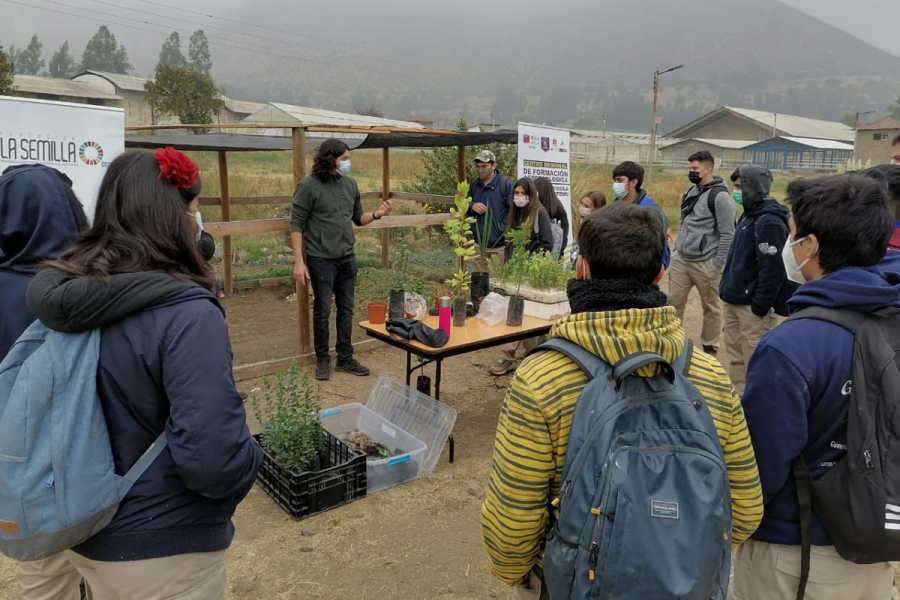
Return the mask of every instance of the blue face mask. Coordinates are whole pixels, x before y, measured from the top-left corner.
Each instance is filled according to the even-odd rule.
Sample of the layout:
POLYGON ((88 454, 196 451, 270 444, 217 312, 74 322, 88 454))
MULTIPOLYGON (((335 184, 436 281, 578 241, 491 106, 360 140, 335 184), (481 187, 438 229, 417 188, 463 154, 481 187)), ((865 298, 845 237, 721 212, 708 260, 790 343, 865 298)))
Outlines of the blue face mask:
POLYGON ((351 168, 351 162, 348 158, 348 160, 340 161, 338 171, 339 175, 346 176, 350 172, 351 168))

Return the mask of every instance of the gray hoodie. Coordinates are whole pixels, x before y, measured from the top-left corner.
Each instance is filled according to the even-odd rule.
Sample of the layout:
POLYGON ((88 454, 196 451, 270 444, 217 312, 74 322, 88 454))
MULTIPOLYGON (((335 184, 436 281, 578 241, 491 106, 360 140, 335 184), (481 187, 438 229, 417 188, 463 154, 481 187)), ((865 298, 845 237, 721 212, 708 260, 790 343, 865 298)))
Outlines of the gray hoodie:
POLYGON ((716 175, 708 186, 694 186, 687 193, 683 201, 684 206, 699 194, 700 196, 689 213, 681 215, 681 228, 677 238, 676 249, 680 258, 688 262, 703 262, 714 259, 716 265, 721 268, 725 266, 734 235, 735 225, 736 205, 727 189, 718 193, 714 201, 715 214, 710 213, 708 197, 712 187, 724 185, 724 180, 716 175))

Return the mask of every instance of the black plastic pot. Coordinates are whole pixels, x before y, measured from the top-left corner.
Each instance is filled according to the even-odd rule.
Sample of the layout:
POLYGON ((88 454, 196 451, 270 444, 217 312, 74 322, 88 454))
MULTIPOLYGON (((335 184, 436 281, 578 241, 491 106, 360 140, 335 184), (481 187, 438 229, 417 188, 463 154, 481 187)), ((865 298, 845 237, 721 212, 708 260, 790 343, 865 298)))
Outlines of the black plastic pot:
POLYGON ((452 305, 452 322, 454 327, 464 327, 466 322, 467 302, 463 296, 458 298, 454 297, 452 305))
POLYGON ((509 326, 521 326, 522 324, 524 313, 524 305, 525 299, 520 296, 510 296, 506 324, 509 326))
POLYGON ((405 317, 405 294, 404 290, 392 289, 390 290, 389 309, 389 319, 401 319, 405 317))
POLYGON ((476 272, 471 274, 471 300, 474 304, 479 305, 483 298, 490 293, 490 275, 486 272, 476 272))

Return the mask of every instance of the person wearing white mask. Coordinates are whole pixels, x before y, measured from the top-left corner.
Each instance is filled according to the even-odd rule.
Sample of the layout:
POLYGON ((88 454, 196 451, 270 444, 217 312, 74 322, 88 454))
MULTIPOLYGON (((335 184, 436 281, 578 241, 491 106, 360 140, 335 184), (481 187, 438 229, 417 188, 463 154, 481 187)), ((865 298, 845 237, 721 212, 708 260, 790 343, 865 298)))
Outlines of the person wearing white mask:
POLYGON ((761 338, 778 323, 778 315, 787 315, 787 299, 793 291, 794 286, 785 283, 785 272, 781 260, 781 253, 788 235, 788 210, 769 194, 773 176, 768 170, 760 166, 746 165, 734 171, 731 177, 736 193, 740 193, 744 211, 737 225, 720 281, 715 291, 723 303, 725 347, 728 355, 728 373, 738 393, 743 391, 747 365, 761 338))
MULTIPOLYGON (((506 228, 507 233, 530 223, 531 231, 531 239, 524 249, 531 254, 542 252, 550 253, 553 248, 553 237, 551 220, 548 212, 538 199, 538 193, 533 181, 527 177, 516 181, 513 191, 513 203, 509 210, 506 228)), ((519 342, 510 343, 503 347, 500 357, 490 369, 492 375, 501 376, 513 371, 520 360, 541 343, 543 338, 539 337, 519 342)), ((509 244, 506 248, 506 259, 510 259, 513 248, 509 244)))
MULTIPOLYGON (((594 212, 606 205, 607 201, 606 195, 602 191, 593 190, 584 194, 579 203, 578 214, 579 212, 579 231, 581 223, 594 212)), ((570 255, 570 260, 573 270, 574 270, 579 253, 579 246, 576 233, 575 238, 570 255)))
POLYGON ((337 355, 336 371, 365 377, 371 372, 354 359, 352 341, 355 290, 358 268, 355 252, 354 226, 363 227, 392 213, 391 200, 384 201, 375 212, 364 212, 357 183, 349 176, 351 164, 349 147, 342 140, 331 138, 322 143, 313 162, 312 173, 299 183, 293 197, 290 236, 294 257, 294 276, 300 293, 307 293, 307 285, 312 284, 314 297, 313 320, 313 335, 317 364, 315 374, 317 380, 329 380, 331 373, 329 346, 329 323, 333 299, 337 308, 336 328, 337 340, 335 348, 337 355))
POLYGON ((635 203, 639 206, 654 211, 661 219, 667 234, 667 240, 662 266, 668 270, 671 258, 671 253, 668 232, 668 220, 665 212, 659 204, 642 188, 645 170, 641 165, 632 161, 626 161, 616 166, 612 173, 613 181, 612 190, 616 201, 635 203))
MULTIPOLYGON (((886 249, 895 217, 883 184, 855 174, 792 181, 788 188, 788 202, 792 211, 789 240, 779 252, 787 277, 801 285, 788 303, 793 317, 764 336, 750 362, 742 404, 756 457, 765 506, 763 520, 754 534, 736 552, 730 599, 751 600, 871 600, 892 598, 895 569, 888 561, 898 558, 879 537, 899 522, 897 504, 888 495, 886 508, 860 500, 868 488, 896 491, 896 471, 885 453, 889 447, 880 432, 874 432, 866 409, 877 407, 877 428, 892 432, 891 402, 881 394, 883 380, 871 376, 872 336, 855 337, 851 331, 822 317, 846 319, 900 306, 900 252, 886 249), (796 479, 810 480, 815 500, 803 519, 796 479), (804 520, 808 523, 809 575, 804 594, 799 592, 802 584, 802 532, 804 520), (848 553, 869 564, 857 564, 844 559, 848 553), (843 499, 854 498, 854 510, 847 510, 843 499), (800 312, 810 307, 820 311, 818 315, 800 312), (841 554, 834 546, 843 542, 841 554), (864 366, 865 378, 857 369, 864 366)), ((866 320, 865 331, 882 330, 892 319, 866 320)), ((889 365, 877 367, 887 373, 897 373, 892 360, 889 365)), ((748 197, 744 180, 744 205, 748 197)))

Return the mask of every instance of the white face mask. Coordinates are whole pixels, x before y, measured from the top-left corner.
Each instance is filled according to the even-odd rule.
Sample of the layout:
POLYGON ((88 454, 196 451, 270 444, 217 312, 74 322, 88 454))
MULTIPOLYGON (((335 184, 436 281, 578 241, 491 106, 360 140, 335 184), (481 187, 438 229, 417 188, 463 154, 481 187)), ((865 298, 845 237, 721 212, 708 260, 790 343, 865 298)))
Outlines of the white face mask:
POLYGON ((621 199, 625 197, 628 192, 626 183, 615 182, 613 185, 613 192, 616 198, 621 199))
POLYGON ((526 196, 514 196, 514 203, 518 208, 523 208, 529 204, 529 198, 526 196))
POLYGON ((199 211, 194 213, 188 212, 188 215, 193 218, 194 218, 197 224, 198 230, 195 238, 199 241, 201 237, 201 233, 203 229, 203 224, 202 217, 199 211))
POLYGON ((581 217, 585 218, 592 214, 592 209, 584 206, 580 206, 579 209, 579 213, 581 217))
POLYGON ((808 238, 805 237, 785 245, 782 251, 782 258, 787 278, 791 281, 800 284, 808 282, 802 272, 802 268, 806 266, 810 261, 812 257, 809 257, 800 264, 798 264, 794 255, 792 248, 806 240, 808 238))
POLYGON ((892 165, 896 165, 894 166, 900 165, 900 161, 896 160, 897 159, 892 159, 890 163, 892 165))

